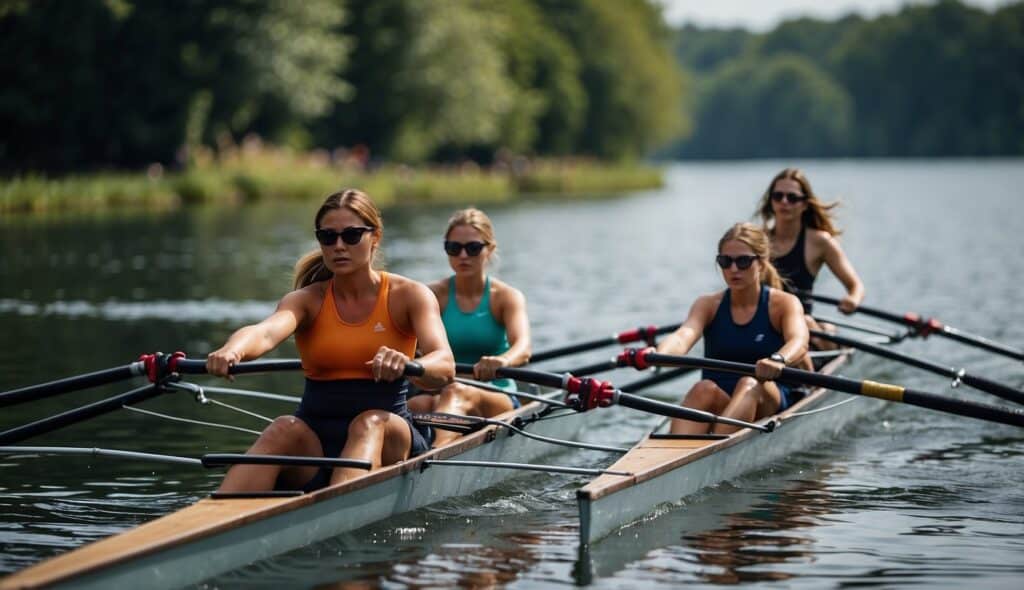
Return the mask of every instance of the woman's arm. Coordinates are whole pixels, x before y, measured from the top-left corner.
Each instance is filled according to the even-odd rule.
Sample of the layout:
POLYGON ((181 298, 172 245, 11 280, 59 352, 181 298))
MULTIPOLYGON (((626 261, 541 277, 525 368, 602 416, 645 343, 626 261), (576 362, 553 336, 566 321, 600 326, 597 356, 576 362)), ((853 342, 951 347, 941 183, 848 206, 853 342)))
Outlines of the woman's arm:
MULTIPOLYGON (((400 289, 409 322, 417 339, 417 347, 422 355, 415 360, 424 368, 424 376, 412 380, 425 389, 436 389, 444 386, 454 380, 455 370, 454 358, 447 341, 445 329, 441 319, 437 299, 427 286, 408 279, 400 289)), ((374 379, 378 381, 393 381, 403 376, 406 364, 410 360, 405 354, 390 348, 382 346, 373 359, 369 362, 374 379)))
POLYGON ((797 362, 804 357, 808 350, 809 334, 802 305, 796 296, 780 291, 772 291, 773 299, 778 298, 777 302, 780 308, 779 326, 784 342, 777 352, 785 359, 785 364, 768 358, 758 360, 756 364, 755 377, 760 381, 771 381, 777 379, 782 369, 797 362))
POLYGON ((505 328, 510 346, 508 350, 498 355, 484 356, 474 365, 474 378, 485 382, 494 379, 496 370, 501 367, 512 366, 520 366, 528 362, 532 351, 529 323, 525 296, 518 290, 505 284, 495 302, 499 310, 499 321, 505 328))
POLYGON ((693 304, 686 319, 677 330, 662 339, 655 349, 657 353, 672 355, 686 355, 701 337, 706 326, 711 320, 715 306, 714 296, 705 295, 698 298, 693 304))
POLYGON ((823 246, 823 253, 825 262, 829 268, 845 287, 847 293, 837 305, 841 312, 849 314, 854 312, 864 298, 864 286, 855 270, 843 251, 837 239, 829 235, 823 246))
POLYGON ((224 377, 228 377, 229 368, 240 362, 257 358, 274 348, 291 335, 304 320, 306 314, 304 300, 307 294, 300 291, 293 291, 282 298, 274 313, 258 323, 242 327, 232 334, 223 346, 208 355, 206 366, 210 374, 224 377))

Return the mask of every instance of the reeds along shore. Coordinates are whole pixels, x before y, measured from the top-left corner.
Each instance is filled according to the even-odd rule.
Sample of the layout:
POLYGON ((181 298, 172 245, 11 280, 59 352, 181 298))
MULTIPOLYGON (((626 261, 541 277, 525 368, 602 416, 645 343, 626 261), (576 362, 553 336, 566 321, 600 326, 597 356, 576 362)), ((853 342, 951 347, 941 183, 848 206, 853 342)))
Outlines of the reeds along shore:
POLYGON ((158 164, 138 173, 108 172, 53 178, 36 175, 21 176, 0 181, 0 213, 49 213, 131 208, 155 210, 166 210, 194 204, 236 204, 276 199, 283 200, 317 199, 343 186, 356 186, 370 193, 381 206, 423 203, 482 203, 505 202, 525 194, 592 195, 662 187, 662 170, 648 164, 604 162, 590 159, 531 160, 519 157, 506 159, 484 168, 473 163, 417 168, 392 164, 370 167, 343 152, 332 155, 325 152, 297 153, 286 150, 242 145, 216 154, 206 153, 193 157, 193 163, 181 172, 167 173, 158 164))

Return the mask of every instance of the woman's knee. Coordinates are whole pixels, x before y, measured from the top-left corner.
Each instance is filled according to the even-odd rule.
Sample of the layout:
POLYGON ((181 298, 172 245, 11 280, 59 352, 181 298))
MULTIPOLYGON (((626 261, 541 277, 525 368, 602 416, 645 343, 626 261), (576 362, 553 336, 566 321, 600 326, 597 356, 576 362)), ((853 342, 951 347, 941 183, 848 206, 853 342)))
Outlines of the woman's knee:
POLYGON ((276 418, 262 432, 257 442, 261 447, 275 449, 283 453, 293 447, 300 446, 306 436, 310 431, 309 427, 300 419, 292 415, 284 415, 276 418))
POLYGON ((349 436, 354 436, 356 437, 383 430, 386 426, 391 416, 389 412, 382 410, 367 410, 357 415, 350 423, 348 431, 349 436))
POLYGON ((714 381, 704 379, 695 384, 685 396, 681 402, 685 405, 697 405, 704 406, 714 400, 717 394, 718 386, 714 381))

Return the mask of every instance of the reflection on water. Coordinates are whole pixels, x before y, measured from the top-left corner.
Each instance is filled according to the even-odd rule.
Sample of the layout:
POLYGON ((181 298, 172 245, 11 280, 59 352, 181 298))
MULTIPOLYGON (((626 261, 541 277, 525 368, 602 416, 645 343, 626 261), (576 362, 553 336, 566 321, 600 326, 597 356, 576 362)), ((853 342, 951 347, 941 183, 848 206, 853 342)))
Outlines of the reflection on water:
MULTIPOLYGON (((1018 587, 1023 572, 1024 492, 1020 485, 1024 439, 1011 429, 906 407, 890 406, 860 421, 842 436, 775 467, 707 491, 592 546, 590 560, 577 560, 575 491, 582 477, 528 476, 487 492, 405 515, 211 580, 206 587, 546 586, 585 582, 596 588, 757 583, 787 587, 953 585, 966 578, 984 587, 1018 587)), ((291 265, 312 246, 312 203, 267 204, 237 209, 197 208, 169 214, 45 219, 0 218, 0 390, 133 362, 142 352, 181 350, 200 358, 238 326, 266 314, 290 284, 291 265)), ((666 189, 595 201, 527 202, 489 209, 502 247, 496 274, 526 292, 537 350, 642 325, 679 322, 693 298, 722 285, 712 260, 714 244, 725 227, 750 215, 766 180, 791 161, 683 164, 669 169, 666 189)), ((897 311, 916 311, 1010 344, 1024 344, 1024 308, 1019 303, 1024 257, 1006 254, 1020 251, 1024 167, 1019 160, 985 161, 805 162, 818 193, 844 199, 839 212, 844 246, 868 287, 867 303, 897 311)), ((0 573, 189 504, 215 487, 221 473, 95 458, 0 457, 0 573)), ((252 436, 120 412, 31 441, 40 445, 102 446, 191 456, 245 450, 252 436)), ((439 242, 449 207, 385 211, 388 269, 422 280, 434 280, 449 272, 439 242)), ((946 340, 903 342, 900 350, 1019 387, 1024 386, 1024 366, 946 340)), ((11 408, 0 413, 2 429, 128 390, 127 382, 11 408)), ((949 394, 948 381, 890 362, 861 357, 846 374, 949 394)), ((654 423, 647 415, 612 408, 586 437, 596 443, 629 444, 654 423)), ((146 401, 146 409, 259 428, 181 393, 146 401)), ((297 373, 241 378, 234 386, 297 395, 303 386, 297 373)), ((558 456, 558 463, 591 467, 612 461, 606 453, 572 452, 558 456)), ((293 409, 277 402, 246 400, 238 404, 270 417, 293 409)), ((604 360, 604 352, 547 363, 554 369, 604 360)), ((682 391, 669 383, 656 392, 661 399, 677 399, 682 391)), ((826 275, 820 291, 835 294, 840 286, 826 275)), ((617 384, 637 378, 624 370, 610 375, 617 384)), ((294 358, 294 344, 286 343, 276 355, 294 358)), ((982 398, 961 388, 952 395, 982 398)))

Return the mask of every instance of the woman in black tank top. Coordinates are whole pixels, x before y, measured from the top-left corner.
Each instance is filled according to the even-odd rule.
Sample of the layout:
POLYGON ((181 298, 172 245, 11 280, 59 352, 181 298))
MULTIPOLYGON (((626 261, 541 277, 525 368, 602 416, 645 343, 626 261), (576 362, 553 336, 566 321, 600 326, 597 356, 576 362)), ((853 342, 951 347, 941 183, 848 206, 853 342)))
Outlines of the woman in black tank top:
MULTIPOLYGON (((773 178, 759 204, 759 213, 771 241, 772 261, 783 278, 785 288, 790 291, 812 291, 815 279, 822 266, 826 265, 845 287, 846 292, 838 307, 844 313, 853 313, 864 298, 864 286, 836 238, 841 232, 835 227, 830 212, 838 203, 825 204, 818 199, 804 173, 799 169, 787 168, 773 178)), ((811 305, 809 298, 803 301, 809 329, 823 329, 810 315, 811 305)))

